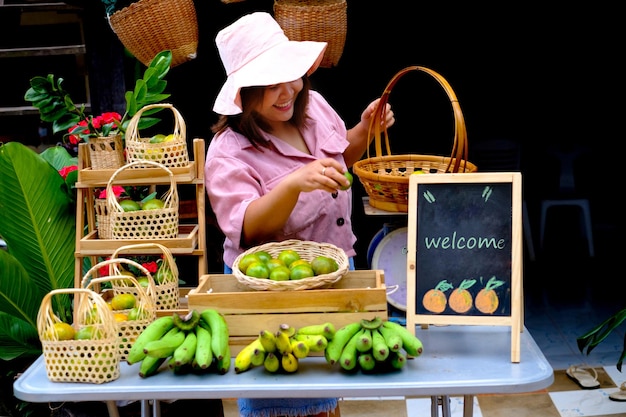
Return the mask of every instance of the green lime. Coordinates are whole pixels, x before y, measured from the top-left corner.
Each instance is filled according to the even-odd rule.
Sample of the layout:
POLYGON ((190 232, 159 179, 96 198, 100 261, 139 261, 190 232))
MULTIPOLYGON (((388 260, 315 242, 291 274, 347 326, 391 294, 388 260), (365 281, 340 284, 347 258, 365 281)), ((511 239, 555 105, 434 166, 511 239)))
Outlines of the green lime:
POLYGON ((243 273, 246 274, 248 266, 252 263, 255 262, 260 261, 262 262, 260 257, 255 253, 251 253, 243 256, 240 260, 238 266, 239 270, 243 273))
POLYGON ((314 276, 314 272, 310 265, 299 265, 291 269, 290 279, 293 280, 297 280, 312 277, 314 276))
POLYGON ((272 256, 266 251, 257 251, 256 253, 261 260, 266 263, 271 259, 272 259, 272 256))
POLYGON ((316 276, 318 275, 327 274, 335 272, 338 268, 338 264, 334 259, 324 256, 318 256, 311 261, 311 265, 314 272, 316 276))
POLYGON ((293 262, 300 259, 300 255, 294 250, 290 249, 286 249, 281 251, 278 255, 278 259, 282 261, 285 265, 285 266, 289 267, 291 264, 293 262))
POLYGON ((269 278, 270 273, 269 269, 265 263, 261 261, 256 261, 251 263, 246 270, 245 275, 256 278, 260 278, 264 279, 269 278))
POLYGON ((290 278, 290 269, 283 265, 281 265, 273 268, 270 272, 269 277, 271 280, 278 281, 288 281, 290 278))
POLYGON ((119 202, 119 203, 122 208, 124 212, 128 212, 141 210, 141 207, 138 202, 128 199, 124 199, 119 202))
POLYGON ((270 270, 270 271, 279 266, 285 266, 284 262, 279 259, 275 258, 270 258, 266 263, 266 264, 270 270))
POLYGON ((153 198, 143 203, 142 208, 144 210, 150 210, 161 209, 164 207, 164 203, 161 199, 153 198))
POLYGON ((346 190, 350 189, 353 183, 353 178, 352 174, 348 171, 347 170, 344 174, 344 176, 348 179, 349 183, 349 185, 347 186, 341 186, 341 190, 346 190))

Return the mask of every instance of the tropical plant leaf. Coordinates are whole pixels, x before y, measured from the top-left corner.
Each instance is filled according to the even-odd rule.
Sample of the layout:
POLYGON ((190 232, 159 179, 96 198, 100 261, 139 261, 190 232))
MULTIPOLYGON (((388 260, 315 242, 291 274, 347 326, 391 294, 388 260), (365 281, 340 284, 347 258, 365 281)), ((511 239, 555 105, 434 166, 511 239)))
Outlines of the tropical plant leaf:
POLYGON ((41 355, 41 344, 38 335, 37 328, 32 326, 28 323, 18 318, 4 313, 0 313, 0 359, 7 361, 15 359, 19 357, 36 357, 41 355))
POLYGON ((40 302, 46 294, 40 290, 38 286, 34 285, 25 269, 22 265, 16 258, 6 251, 1 250, 0 253, 0 313, 4 313, 15 317, 36 328, 36 320, 40 304, 40 302))

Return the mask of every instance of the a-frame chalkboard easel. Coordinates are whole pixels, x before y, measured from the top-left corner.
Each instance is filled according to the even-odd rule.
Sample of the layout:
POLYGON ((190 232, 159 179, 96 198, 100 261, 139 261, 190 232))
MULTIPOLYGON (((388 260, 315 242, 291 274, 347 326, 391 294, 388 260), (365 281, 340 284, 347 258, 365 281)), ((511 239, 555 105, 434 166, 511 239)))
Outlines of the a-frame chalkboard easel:
POLYGON ((411 175, 409 183, 409 198, 407 256, 407 328, 413 331, 418 324, 425 328, 429 325, 494 325, 511 327, 511 362, 520 362, 520 335, 523 325, 522 260, 523 253, 522 236, 522 202, 521 175, 518 171, 492 173, 459 173, 411 175))

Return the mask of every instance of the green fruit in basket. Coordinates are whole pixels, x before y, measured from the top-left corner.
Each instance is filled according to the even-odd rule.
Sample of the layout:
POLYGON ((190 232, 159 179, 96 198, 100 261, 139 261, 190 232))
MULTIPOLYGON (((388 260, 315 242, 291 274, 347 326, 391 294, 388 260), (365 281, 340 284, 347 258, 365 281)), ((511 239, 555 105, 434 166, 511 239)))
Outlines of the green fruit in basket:
POLYGON ((237 266, 242 273, 246 274, 246 273, 248 266, 254 262, 262 262, 260 257, 255 253, 251 253, 243 256, 240 260, 237 266))
POLYGON ((266 264, 270 270, 270 272, 275 268, 280 266, 285 267, 285 266, 284 262, 276 258, 272 258, 267 261, 266 264))
POLYGON ((298 265, 291 269, 291 273, 290 278, 292 280, 298 280, 306 278, 309 278, 314 276, 314 272, 312 268, 308 265, 298 265))
POLYGON ((164 141, 166 137, 166 135, 162 134, 156 134, 150 139, 149 143, 153 144, 160 143, 164 141))
POLYGON ((267 263, 273 257, 266 251, 258 251, 256 252, 255 252, 260 259, 264 262, 267 263))
POLYGON ((289 249, 284 249, 278 254, 277 258, 282 261, 288 267, 295 261, 300 259, 300 255, 295 250, 289 249))
POLYGON ((290 278, 290 269, 283 265, 282 265, 272 268, 269 275, 269 279, 276 281, 288 281, 290 278))
POLYGON ((164 203, 161 199, 153 198, 143 203, 142 208, 144 210, 150 210, 163 209, 164 205, 164 203))
POLYGON ((164 263, 163 262, 153 277, 157 285, 160 285, 164 283, 172 282, 174 278, 173 279, 173 274, 170 268, 164 263))
POLYGON ((121 206, 123 211, 126 212, 136 211, 141 210, 141 207, 138 202, 128 199, 124 199, 119 202, 120 206, 121 206))
POLYGON ((325 256, 318 256, 311 261, 311 266, 316 276, 319 275, 332 273, 338 271, 338 266, 337 262, 333 259, 325 256))
POLYGON ((142 288, 148 288, 150 284, 149 278, 147 276, 144 276, 137 278, 137 281, 142 288))
POLYGON ((248 276, 256 278, 260 278, 264 279, 269 278, 270 274, 269 269, 265 263, 261 261, 255 261, 248 266, 245 273, 248 276))

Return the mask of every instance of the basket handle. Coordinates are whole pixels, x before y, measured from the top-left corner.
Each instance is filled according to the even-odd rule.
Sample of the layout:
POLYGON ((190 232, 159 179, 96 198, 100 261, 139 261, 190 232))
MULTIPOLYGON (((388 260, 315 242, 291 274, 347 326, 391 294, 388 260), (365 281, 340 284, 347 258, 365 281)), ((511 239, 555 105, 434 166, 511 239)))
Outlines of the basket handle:
POLYGON ((165 194, 163 199, 164 201, 165 207, 170 207, 172 204, 173 193, 177 193, 176 183, 173 172, 167 167, 160 163, 148 160, 143 160, 141 161, 137 161, 131 162, 117 169, 111 176, 107 184, 106 189, 107 203, 109 207, 115 208, 116 212, 122 212, 123 210, 117 199, 112 189, 115 180, 118 175, 126 169, 141 166, 148 165, 165 170, 168 174, 170 181, 170 188, 165 194))
POLYGON ((117 248, 111 256, 111 259, 126 259, 124 258, 118 258, 120 253, 127 251, 131 252, 135 250, 148 249, 154 248, 159 249, 162 253, 174 277, 178 278, 179 274, 177 266, 170 249, 159 243, 146 243, 127 245, 117 248))
POLYGON ((128 279, 137 287, 140 294, 146 294, 146 297, 153 300, 156 295, 156 287, 151 273, 142 265, 130 259, 124 258, 113 258, 100 262, 93 266, 85 274, 81 282, 81 287, 86 288, 90 288, 92 284, 109 281, 113 278, 128 279), (147 290, 144 290, 137 280, 132 277, 119 274, 118 263, 123 263, 134 266, 146 275, 149 283, 147 290), (109 277, 96 278, 94 274, 101 268, 109 265, 109 277))
MULTIPOLYGON (((445 172, 460 172, 464 171, 468 157, 467 134, 463 114, 456 96, 452 88, 445 78, 435 71, 425 67, 419 66, 409 66, 399 71, 388 83, 370 120, 368 131, 368 137, 374 137, 375 143, 376 156, 379 157, 383 156, 382 147, 382 139, 384 139, 387 155, 392 155, 390 148, 385 115, 386 106, 392 89, 401 77, 407 73, 414 71, 423 71, 435 78, 446 92, 450 100, 452 107, 455 121, 454 140, 451 157, 445 172), (463 160, 463 168, 460 167, 463 160)), ((368 159, 370 156, 369 145, 367 151, 368 159)))
POLYGON ((150 114, 150 110, 157 109, 170 109, 174 116, 174 130, 172 133, 177 137, 186 138, 186 125, 179 111, 170 103, 157 103, 155 104, 145 105, 136 112, 129 122, 126 131, 125 138, 127 142, 140 138, 138 126, 142 115, 144 113, 150 114))

